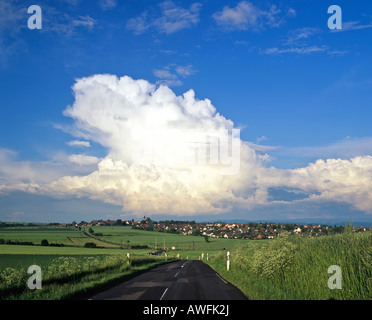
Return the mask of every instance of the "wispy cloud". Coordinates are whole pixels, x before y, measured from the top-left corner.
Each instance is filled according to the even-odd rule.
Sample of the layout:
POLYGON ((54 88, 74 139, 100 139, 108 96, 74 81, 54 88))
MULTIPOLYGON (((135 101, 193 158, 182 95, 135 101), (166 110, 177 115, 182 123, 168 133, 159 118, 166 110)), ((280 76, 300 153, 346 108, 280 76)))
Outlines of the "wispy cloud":
POLYGON ((105 10, 110 10, 116 7, 117 5, 117 1, 115 0, 100 0, 99 3, 100 7, 104 10, 107 11, 105 10))
POLYGON ((178 74, 183 77, 186 77, 192 75, 196 73, 196 71, 194 70, 192 65, 189 65, 185 66, 177 66, 176 69, 177 74, 178 74))
POLYGON ((148 30, 151 26, 151 22, 148 21, 148 16, 147 12, 143 12, 140 16, 133 18, 132 18, 127 22, 126 27, 127 29, 132 31, 134 34, 138 35, 142 34, 148 30))
POLYGON ((161 33, 172 34, 181 30, 193 27, 199 22, 199 15, 201 4, 197 3, 191 4, 188 9, 177 6, 171 1, 166 1, 159 4, 160 13, 151 14, 147 11, 142 12, 138 17, 132 18, 128 21, 126 27, 130 30, 139 35, 151 29, 153 29, 161 33))
POLYGON ((79 28, 85 29, 91 32, 97 24, 96 20, 88 15, 84 16, 79 16, 75 17, 68 14, 60 15, 52 9, 49 11, 54 12, 44 19, 45 21, 42 32, 56 32, 63 35, 67 36, 71 36, 75 34, 79 28))
POLYGON ((90 30, 92 30, 96 23, 97 23, 95 19, 91 18, 88 14, 88 16, 80 16, 77 18, 71 20, 72 24, 74 27, 78 27, 80 26, 85 27, 90 30))
POLYGON ((247 1, 241 1, 234 7, 225 6, 221 11, 214 13, 212 17, 216 21, 217 25, 228 31, 235 30, 248 30, 259 31, 267 27, 273 28, 274 27, 278 27, 284 23, 288 17, 292 17, 296 15, 295 9, 290 8, 285 11, 274 5, 267 9, 262 9, 247 1))
POLYGON ((89 156, 84 154, 73 154, 68 157, 69 161, 76 164, 81 165, 92 165, 96 164, 101 160, 98 158, 93 156, 89 156))
POLYGON ((360 30, 365 29, 372 28, 372 22, 365 24, 361 23, 361 21, 349 21, 347 22, 343 22, 342 25, 342 29, 332 29, 331 32, 339 32, 356 30, 360 30))
POLYGON ((288 53, 307 54, 323 52, 326 52, 330 49, 326 46, 324 45, 322 46, 313 46, 305 47, 307 46, 297 47, 277 48, 278 47, 270 48, 266 49, 262 51, 262 53, 267 54, 279 54, 288 53))
POLYGON ((155 69, 153 72, 156 77, 160 79, 176 79, 177 77, 176 75, 171 73, 169 70, 165 69, 155 69))
MULTIPOLYGON (((28 46, 26 37, 21 36, 21 32, 27 29, 27 21, 30 16, 27 12, 27 6, 20 1, 0 1, 0 66, 6 66, 9 59, 15 54, 27 50, 28 46)), ((42 4, 43 20, 43 28, 38 32, 46 33, 51 32, 66 36, 71 36, 82 30, 92 31, 97 24, 97 21, 89 15, 82 15, 76 16, 67 11, 63 13, 51 4, 42 4)), ((79 1, 75 0, 69 0, 67 3, 72 6, 78 5, 79 1)))
POLYGON ((91 146, 89 141, 74 140, 72 141, 66 142, 66 144, 72 147, 85 147, 90 148, 91 146))
POLYGON ((284 154, 288 156, 293 156, 297 158, 301 157, 326 158, 337 158, 350 159, 350 158, 362 155, 372 155, 372 137, 360 137, 358 138, 346 137, 339 141, 329 144, 321 146, 307 147, 286 148, 284 147, 279 150, 279 154, 284 154))
POLYGON ((23 22, 26 21, 27 22, 28 15, 24 7, 10 1, 0 1, 0 66, 6 66, 10 57, 14 54, 18 52, 23 51, 26 46, 23 37, 19 36, 20 32, 27 27, 27 24, 23 22))
POLYGON ((281 46, 273 47, 265 49, 261 49, 260 53, 272 55, 277 54, 297 54, 308 55, 318 53, 323 53, 327 54, 331 56, 340 56, 345 54, 349 51, 345 50, 338 50, 332 49, 327 45, 321 43, 319 44, 313 43, 322 41, 320 39, 314 40, 314 36, 322 34, 322 30, 318 28, 310 27, 297 28, 299 29, 290 30, 287 34, 286 38, 281 42, 281 46))
POLYGON ((193 75, 197 72, 192 65, 189 65, 183 66, 171 64, 161 69, 157 69, 153 70, 153 73, 156 78, 161 79, 156 82, 156 84, 163 84, 169 86, 178 86, 183 84, 179 77, 185 78, 189 76, 193 75))
POLYGON ((318 28, 310 27, 302 27, 304 28, 300 28, 289 31, 287 38, 284 42, 284 44, 289 45, 295 44, 297 45, 305 40, 307 41, 308 39, 316 34, 320 33, 322 31, 318 28))

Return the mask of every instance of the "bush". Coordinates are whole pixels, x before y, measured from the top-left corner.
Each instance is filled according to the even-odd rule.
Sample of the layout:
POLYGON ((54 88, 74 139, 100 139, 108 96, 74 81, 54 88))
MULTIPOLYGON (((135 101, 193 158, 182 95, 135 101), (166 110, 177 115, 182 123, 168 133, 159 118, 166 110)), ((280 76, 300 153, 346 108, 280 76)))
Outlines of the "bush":
POLYGON ((134 249, 151 249, 146 245, 133 245, 129 248, 134 249))
POLYGON ((58 247, 62 247, 65 245, 62 243, 50 243, 49 246, 58 247))
POLYGON ((89 248, 95 248, 98 246, 94 243, 92 242, 89 242, 85 243, 84 247, 89 248))
POLYGON ((57 278, 61 278, 78 274, 81 270, 78 259, 77 259, 73 257, 59 257, 55 259, 53 259, 52 263, 48 266, 47 273, 48 277, 57 278))
POLYGON ((6 287, 18 287, 26 283, 25 281, 26 277, 26 275, 25 270, 17 270, 13 268, 8 267, 3 270, 0 274, 0 284, 6 287))
POLYGON ((43 239, 41 242, 41 246, 48 246, 49 244, 48 240, 47 239, 43 239))
POLYGON ((252 265, 252 271, 259 276, 264 277, 270 279, 275 279, 284 275, 291 265, 292 264, 297 246, 289 241, 288 237, 289 235, 284 231, 277 239, 261 249, 262 250, 257 250, 254 254, 252 265))

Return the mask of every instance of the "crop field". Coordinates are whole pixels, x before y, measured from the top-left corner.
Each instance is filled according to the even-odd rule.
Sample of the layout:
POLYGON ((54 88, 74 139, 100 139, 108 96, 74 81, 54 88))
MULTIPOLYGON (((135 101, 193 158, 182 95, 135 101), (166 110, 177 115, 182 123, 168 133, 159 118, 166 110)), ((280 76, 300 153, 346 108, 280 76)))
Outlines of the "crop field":
POLYGON ((181 259, 200 259, 203 255, 206 262, 225 278, 237 286, 252 299, 370 299, 371 275, 371 232, 363 234, 345 234, 315 238, 303 237, 283 237, 273 240, 251 240, 216 238, 205 239, 201 236, 187 236, 176 234, 136 230, 130 227, 116 226, 93 227, 96 238, 88 236, 85 229, 49 227, 37 227, 7 228, 0 229, 0 239, 4 239, 0 245, 0 294, 7 299, 7 291, 12 294, 11 299, 18 299, 19 281, 27 276, 26 270, 31 265, 35 264, 46 270, 51 284, 50 291, 43 290, 46 299, 63 299, 94 286, 118 279, 135 271, 137 267, 143 270, 179 257, 181 259), (345 290, 330 292, 326 283, 329 276, 326 269, 331 265, 338 265, 342 267, 345 290), (71 268, 75 273, 69 293, 65 289, 68 283, 56 279, 52 268, 57 268, 63 279, 71 268), (226 272, 226 254, 229 250, 231 255, 231 270, 226 272), (41 246, 40 241, 46 238, 49 243, 63 244, 63 246, 41 246), (98 248, 87 248, 83 246, 89 241, 97 244, 98 248), (126 253, 130 254, 131 262, 138 261, 136 268, 128 262, 126 253), (157 255, 149 254, 165 247, 167 251, 157 255), (16 243, 27 241, 35 245, 21 245, 16 243), (10 239, 14 244, 7 244, 10 239))
POLYGON ((93 243, 97 245, 98 247, 113 248, 118 248, 121 246, 112 244, 97 240, 98 239, 91 238, 84 236, 86 237, 68 237, 68 238, 71 242, 72 243, 79 246, 83 246, 87 243, 93 243))
POLYGON ((101 239, 113 243, 124 245, 146 245, 152 248, 164 249, 164 245, 167 250, 173 251, 172 248, 174 247, 176 251, 184 252, 189 251, 196 251, 200 252, 209 251, 213 252, 232 249, 236 245, 242 243, 246 243, 246 240, 238 239, 214 238, 209 238, 209 243, 201 236, 182 235, 176 234, 158 232, 137 230, 133 229, 130 227, 114 227, 102 226, 93 228, 95 232, 102 233, 101 239))
POLYGON ((119 226, 115 227, 93 227, 95 233, 100 233, 99 239, 92 238, 84 234, 85 229, 79 230, 75 228, 47 227, 9 227, 0 229, 0 239, 7 241, 31 242, 35 245, 0 244, 0 271, 8 267, 18 268, 36 264, 42 266, 46 266, 54 259, 58 257, 82 257, 102 255, 124 255, 128 253, 136 257, 147 256, 158 249, 167 248, 167 257, 173 258, 178 256, 182 259, 199 259, 202 255, 211 257, 225 251, 230 250, 238 244, 248 242, 245 240, 217 238, 210 238, 207 243, 204 237, 173 234, 136 230, 129 227, 119 226), (47 239, 49 243, 63 244, 65 246, 40 246, 42 239, 47 239), (94 242, 100 248, 84 248, 86 242, 94 242))
POLYGON ((210 257, 232 249, 238 243, 246 242, 245 240, 219 239, 210 238, 207 242, 204 237, 190 236, 135 230, 130 227, 94 227, 94 235, 88 236, 89 228, 64 228, 40 226, 42 227, 9 227, 0 229, 0 299, 65 299, 90 289, 123 279, 130 274, 145 270, 178 257, 182 259, 201 259, 203 252, 205 260, 208 253, 210 257), (30 265, 39 265, 43 271, 43 290, 32 292, 25 287, 28 275, 27 270, 30 265), (159 249, 163 249, 165 244, 167 252, 159 255, 151 255, 159 249), (96 244, 97 248, 88 248, 84 246, 88 241, 96 244), (49 245, 41 246, 41 240, 47 240, 49 245), (130 253, 130 260, 127 259, 127 253, 130 253), (25 241, 29 245, 22 245, 25 241))
POLYGON ((48 239, 49 243, 66 244, 71 244, 68 238, 71 237, 79 237, 82 233, 78 230, 74 228, 44 227, 9 227, 5 228, 0 228, 0 239, 15 241, 24 242, 32 242, 35 244, 40 244, 43 239, 48 239))

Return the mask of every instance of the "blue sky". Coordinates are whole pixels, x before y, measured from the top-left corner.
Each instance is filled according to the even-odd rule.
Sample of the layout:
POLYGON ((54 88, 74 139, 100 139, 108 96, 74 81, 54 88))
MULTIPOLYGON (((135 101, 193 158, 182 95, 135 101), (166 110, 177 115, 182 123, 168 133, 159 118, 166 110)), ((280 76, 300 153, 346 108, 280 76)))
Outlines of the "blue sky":
MULTIPOLYGON (((45 221, 66 221, 112 217, 130 218, 136 215, 191 217, 255 219, 328 219, 372 221, 371 169, 372 137, 370 128, 372 93, 371 39, 372 31, 372 7, 363 1, 199 1, 175 1, 63 0, 29 2, 0 0, 0 220, 45 221), (258 164, 250 158, 236 180, 227 182, 219 196, 187 191, 188 201, 207 199, 208 205, 200 204, 200 215, 196 206, 182 213, 165 201, 142 207, 133 203, 171 196, 161 188, 138 198, 128 190, 131 186, 125 185, 103 197, 102 190, 96 190, 84 183, 96 169, 102 159, 124 160, 112 155, 119 149, 102 136, 93 136, 103 123, 87 124, 88 119, 78 110, 90 110, 76 103, 73 86, 83 78, 102 74, 144 80, 157 87, 166 84, 177 97, 192 89, 199 100, 209 99, 217 112, 240 128, 240 139, 250 144, 249 149, 267 158, 258 164), (28 7, 36 3, 42 10, 42 30, 27 29, 28 7), (327 8, 334 3, 342 8, 342 30, 329 30, 327 8), (82 186, 71 188, 66 177, 81 177, 82 186), (261 175, 251 178, 252 165, 261 175), (65 113, 69 105, 74 111, 74 117, 65 113), (247 186, 240 186, 246 178, 247 186), (299 176, 298 170, 307 172, 299 176), (347 175, 344 182, 340 175, 347 175)), ((106 96, 99 113, 108 110, 113 97, 106 96)), ((89 88, 84 91, 85 97, 101 87, 89 88)), ((181 193, 172 201, 184 200, 181 193)), ((205 181, 192 181, 201 187, 205 181)), ((110 80, 100 79, 102 86, 110 80)), ((211 182, 218 184, 219 178, 211 182)))

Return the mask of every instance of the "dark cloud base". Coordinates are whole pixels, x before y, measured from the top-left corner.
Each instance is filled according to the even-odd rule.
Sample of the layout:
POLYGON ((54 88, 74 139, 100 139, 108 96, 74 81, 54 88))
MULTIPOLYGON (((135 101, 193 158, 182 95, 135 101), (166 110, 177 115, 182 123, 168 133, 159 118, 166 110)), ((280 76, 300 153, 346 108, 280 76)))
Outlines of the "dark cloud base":
MULTIPOLYGON (((248 211, 236 211, 227 213, 212 215, 183 216, 179 217, 164 214, 150 215, 154 220, 165 220, 169 219, 182 220, 194 220, 198 222, 210 222, 219 221, 244 223, 245 222, 282 222, 303 224, 312 223, 333 225, 335 224, 344 225, 353 219, 353 225, 357 226, 372 227, 372 215, 367 215, 361 211, 355 210, 350 204, 331 202, 326 202, 322 201, 318 203, 302 201, 298 202, 273 204, 269 206, 260 206, 248 211)), ((78 222, 83 220, 88 221, 99 219, 139 219, 139 217, 122 211, 121 207, 108 204, 98 201, 87 199, 55 199, 47 196, 30 194, 18 191, 7 194, 0 195, 0 220, 10 222, 51 222, 70 223, 74 220, 78 222)))

